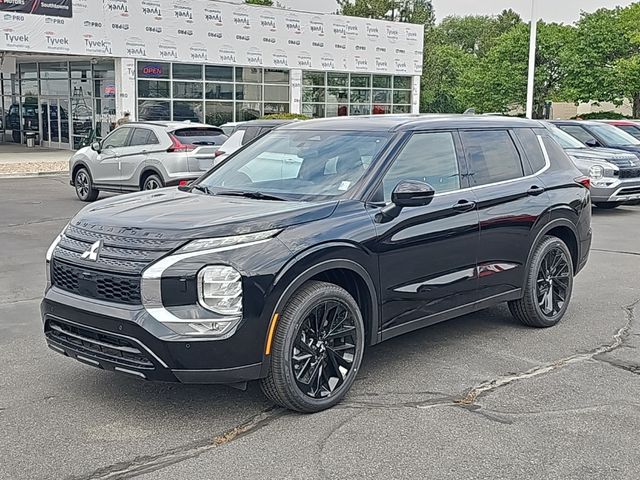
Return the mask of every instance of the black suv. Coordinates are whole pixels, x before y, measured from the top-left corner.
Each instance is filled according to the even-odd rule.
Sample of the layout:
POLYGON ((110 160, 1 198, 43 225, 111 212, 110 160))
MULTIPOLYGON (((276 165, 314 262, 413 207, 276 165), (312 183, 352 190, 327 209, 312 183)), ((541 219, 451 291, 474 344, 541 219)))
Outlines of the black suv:
POLYGON ((542 124, 534 121, 493 117, 421 116, 379 116, 317 120, 288 124, 250 143, 189 186, 131 194, 90 204, 73 218, 47 252, 48 285, 42 307, 43 328, 50 348, 90 365, 151 380, 244 385, 258 378, 266 395, 276 403, 305 413, 334 406, 349 390, 361 365, 364 348, 401 334, 506 301, 516 319, 536 328, 554 326, 567 311, 575 275, 587 262, 591 239, 589 185, 542 124))

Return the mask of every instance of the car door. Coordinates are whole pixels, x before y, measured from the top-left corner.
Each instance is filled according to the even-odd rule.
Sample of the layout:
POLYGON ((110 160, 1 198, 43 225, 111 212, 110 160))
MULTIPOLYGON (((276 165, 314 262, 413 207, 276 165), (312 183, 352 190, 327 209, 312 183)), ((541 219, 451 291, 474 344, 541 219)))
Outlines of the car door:
POLYGON ((131 135, 128 146, 121 152, 120 159, 120 179, 123 185, 134 188, 139 187, 139 174, 146 161, 149 154, 157 150, 159 143, 158 139, 154 132, 149 128, 135 127, 131 135))
POLYGON ((112 132, 102 141, 100 153, 96 157, 96 163, 92 169, 93 180, 96 184, 103 185, 121 185, 120 159, 120 155, 128 145, 129 137, 133 129, 132 127, 120 126, 112 132))
POLYGON ((476 198, 480 223, 480 238, 478 252, 478 302, 486 300, 500 301, 501 297, 505 300, 518 296, 524 280, 526 262, 537 227, 542 224, 549 205, 549 199, 544 185, 535 173, 545 170, 547 164, 537 136, 533 131, 521 132, 505 129, 460 131, 469 170, 471 185, 476 198), (523 150, 522 145, 526 145, 528 154, 523 150))
POLYGON ((389 204, 393 188, 403 180, 416 180, 429 183, 436 192, 430 204, 425 206, 404 208, 396 218, 386 222, 376 221, 377 239, 373 248, 379 259, 379 273, 382 302, 382 338, 387 338, 455 316, 467 305, 472 305, 476 298, 477 280, 475 274, 479 232, 478 215, 472 192, 467 187, 466 169, 457 133, 453 131, 412 133, 386 173, 373 198, 389 204))

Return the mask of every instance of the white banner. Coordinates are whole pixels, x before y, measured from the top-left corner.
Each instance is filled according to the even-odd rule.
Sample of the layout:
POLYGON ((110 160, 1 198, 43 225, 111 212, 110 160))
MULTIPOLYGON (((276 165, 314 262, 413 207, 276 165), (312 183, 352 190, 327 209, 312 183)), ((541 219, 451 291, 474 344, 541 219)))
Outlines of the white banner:
POLYGON ((6 12, 2 13, 0 50, 119 57, 187 62, 343 71, 420 75, 422 71, 423 41, 423 26, 351 17, 294 12, 286 10, 203 0, 73 0, 73 19, 6 12))

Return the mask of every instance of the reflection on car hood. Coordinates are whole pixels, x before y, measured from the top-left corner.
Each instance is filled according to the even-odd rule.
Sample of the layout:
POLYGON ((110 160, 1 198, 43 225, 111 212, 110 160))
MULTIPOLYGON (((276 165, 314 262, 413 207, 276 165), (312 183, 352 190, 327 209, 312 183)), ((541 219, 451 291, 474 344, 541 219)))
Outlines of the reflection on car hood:
POLYGON ((331 215, 338 201, 315 202, 257 200, 240 197, 206 195, 181 191, 176 188, 166 188, 159 190, 129 194, 96 202, 82 209, 72 221, 73 224, 98 225, 114 227, 127 227, 127 231, 134 230, 162 232, 162 238, 188 239, 209 236, 226 236, 254 232, 276 228, 280 228, 321 219, 331 215))
POLYGON ((637 157, 631 153, 615 149, 607 148, 566 148, 565 152, 569 155, 587 159, 600 160, 609 160, 607 159, 615 160, 636 159, 637 157))

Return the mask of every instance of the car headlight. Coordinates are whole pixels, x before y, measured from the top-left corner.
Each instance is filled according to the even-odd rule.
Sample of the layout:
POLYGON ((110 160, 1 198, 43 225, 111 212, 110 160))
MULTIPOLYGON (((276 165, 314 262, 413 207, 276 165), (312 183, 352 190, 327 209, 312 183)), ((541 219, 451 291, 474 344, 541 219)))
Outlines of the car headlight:
POLYGON ((604 177, 604 169, 602 166, 598 165, 593 165, 589 170, 589 177, 594 180, 598 180, 604 177))
POLYGON ((274 229, 255 233, 238 235, 221 237, 217 237, 193 240, 185 245, 176 252, 177 254, 227 247, 235 246, 240 244, 254 242, 268 239, 273 237, 280 233, 281 229, 274 229))
POLYGON ((55 249, 61 241, 64 234, 68 226, 68 223, 62 230, 60 234, 55 238, 47 250, 45 257, 46 267, 46 275, 47 287, 51 286, 51 267, 50 263, 52 259, 53 253, 55 249))
POLYGON ((223 265, 211 265, 201 269, 197 276, 197 283, 198 299, 201 306, 206 309, 218 314, 226 316, 241 316, 242 312, 242 278, 240 273, 232 267, 223 265))

